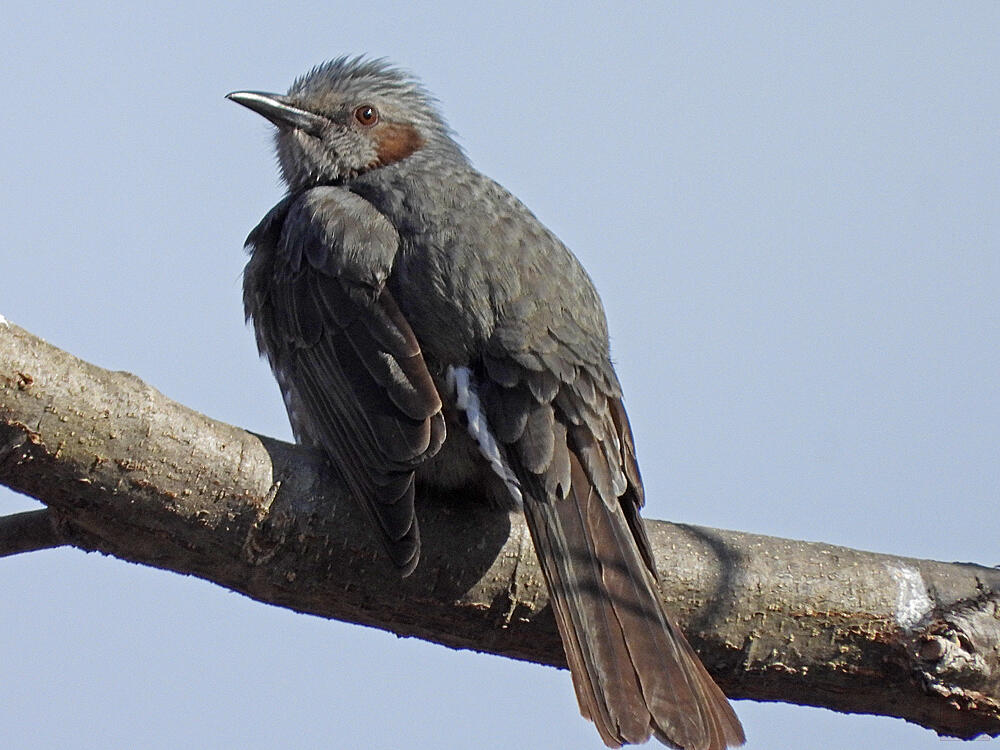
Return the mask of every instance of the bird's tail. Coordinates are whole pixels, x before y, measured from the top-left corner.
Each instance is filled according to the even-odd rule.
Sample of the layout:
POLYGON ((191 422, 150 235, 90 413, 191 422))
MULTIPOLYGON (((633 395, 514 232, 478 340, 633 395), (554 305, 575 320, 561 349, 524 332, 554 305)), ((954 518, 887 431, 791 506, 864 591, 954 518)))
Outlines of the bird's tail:
POLYGON ((666 744, 690 750, 719 750, 744 743, 744 733, 732 708, 672 619, 663 611, 654 577, 644 562, 620 504, 607 505, 591 485, 577 457, 570 452, 572 487, 566 499, 534 500, 529 492, 523 500, 527 522, 547 584, 582 714, 593 721, 608 747, 643 742, 653 735, 666 744))

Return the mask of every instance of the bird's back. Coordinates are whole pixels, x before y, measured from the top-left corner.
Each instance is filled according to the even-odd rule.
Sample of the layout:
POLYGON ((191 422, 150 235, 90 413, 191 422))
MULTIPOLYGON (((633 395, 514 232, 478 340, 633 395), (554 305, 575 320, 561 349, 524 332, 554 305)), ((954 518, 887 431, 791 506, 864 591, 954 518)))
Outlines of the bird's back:
POLYGON ((500 338, 520 348, 559 348, 561 355, 595 370, 601 377, 613 379, 605 313, 592 281, 575 256, 517 197, 464 162, 415 155, 404 163, 361 176, 350 183, 350 189, 372 203, 400 231, 401 249, 388 284, 418 337, 429 360, 446 363, 471 362, 481 357, 492 339, 500 338))

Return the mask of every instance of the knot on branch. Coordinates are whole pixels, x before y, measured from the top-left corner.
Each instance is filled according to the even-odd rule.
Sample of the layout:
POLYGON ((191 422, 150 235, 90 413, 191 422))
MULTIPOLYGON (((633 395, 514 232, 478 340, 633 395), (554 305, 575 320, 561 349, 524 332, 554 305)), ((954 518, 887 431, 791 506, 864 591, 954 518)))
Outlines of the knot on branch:
POLYGON ((278 480, 271 487, 261 502, 257 515, 248 532, 242 550, 245 561, 253 565, 261 565, 270 561, 285 540, 292 521, 283 513, 272 513, 271 509, 282 483, 278 480))

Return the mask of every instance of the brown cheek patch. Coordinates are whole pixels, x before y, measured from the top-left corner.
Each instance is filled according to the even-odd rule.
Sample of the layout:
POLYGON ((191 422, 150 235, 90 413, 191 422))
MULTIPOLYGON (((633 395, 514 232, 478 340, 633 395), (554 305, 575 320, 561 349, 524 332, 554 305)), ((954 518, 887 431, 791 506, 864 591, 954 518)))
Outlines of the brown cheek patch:
POLYGON ((379 166, 385 166, 397 162, 409 156, 424 145, 424 141, 415 128, 409 124, 386 123, 379 130, 376 136, 376 149, 379 166))

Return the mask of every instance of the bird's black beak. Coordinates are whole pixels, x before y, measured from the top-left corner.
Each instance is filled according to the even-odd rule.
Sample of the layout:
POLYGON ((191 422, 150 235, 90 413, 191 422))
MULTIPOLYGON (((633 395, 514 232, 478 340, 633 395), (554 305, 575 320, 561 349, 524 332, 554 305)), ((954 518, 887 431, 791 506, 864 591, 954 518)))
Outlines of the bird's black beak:
POLYGON ((319 136, 330 122, 326 118, 293 105, 288 97, 278 94, 250 91, 238 91, 227 94, 226 98, 244 106, 261 115, 277 126, 295 128, 314 136, 319 136))

